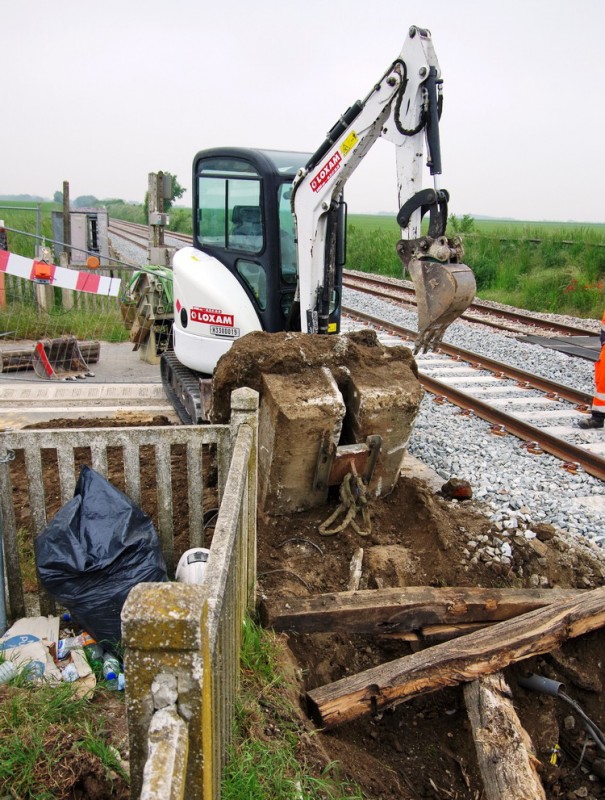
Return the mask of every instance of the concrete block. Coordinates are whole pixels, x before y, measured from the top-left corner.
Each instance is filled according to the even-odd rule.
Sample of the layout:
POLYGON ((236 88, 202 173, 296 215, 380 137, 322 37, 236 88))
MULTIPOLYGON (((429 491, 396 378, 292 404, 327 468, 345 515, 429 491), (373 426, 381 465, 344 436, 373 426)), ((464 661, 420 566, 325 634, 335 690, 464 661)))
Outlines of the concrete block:
POLYGON ((340 438, 345 411, 344 402, 331 372, 325 366, 290 375, 278 374, 266 374, 262 376, 263 386, 259 418, 259 507, 266 514, 282 515, 323 505, 326 501, 328 489, 313 490, 313 484, 321 442, 325 436, 337 445, 340 438))
POLYGON ((370 495, 381 496, 390 491, 398 479, 408 443, 424 392, 419 382, 406 362, 392 361, 387 364, 377 365, 370 369, 357 370, 354 364, 350 365, 348 381, 341 385, 347 409, 343 433, 343 444, 364 443, 369 435, 379 435, 382 439, 382 447, 369 488, 370 495))

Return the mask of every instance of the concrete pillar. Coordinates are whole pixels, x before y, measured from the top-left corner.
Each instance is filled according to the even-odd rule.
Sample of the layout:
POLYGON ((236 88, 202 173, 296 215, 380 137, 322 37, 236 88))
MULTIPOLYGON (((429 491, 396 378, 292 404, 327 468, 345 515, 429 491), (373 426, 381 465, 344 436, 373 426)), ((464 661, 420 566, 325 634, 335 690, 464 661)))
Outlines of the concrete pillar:
POLYGON ((347 411, 343 439, 347 444, 364 443, 369 435, 379 435, 382 439, 382 446, 369 487, 370 493, 380 496, 390 491, 398 478, 408 443, 423 394, 423 389, 405 362, 393 361, 387 364, 378 365, 371 370, 365 369, 358 375, 354 364, 350 365, 350 379, 343 389, 347 411))
POLYGON ((204 671, 202 660, 203 642, 203 610, 207 592, 204 586, 179 583, 141 583, 131 590, 122 611, 122 638, 125 648, 126 702, 129 724, 131 783, 131 797, 139 797, 143 783, 143 773, 147 755, 148 732, 154 709, 151 685, 158 674, 167 673, 177 676, 178 713, 188 724, 189 752, 186 783, 188 800, 199 800, 203 797, 202 718, 202 695, 204 671))
POLYGON ((249 426, 253 433, 253 439, 252 450, 248 466, 248 480, 247 495, 244 502, 243 513, 245 518, 242 524, 246 526, 248 547, 247 557, 246 596, 246 606, 248 611, 252 612, 254 608, 256 591, 257 539, 257 504, 258 482, 258 440, 259 418, 259 393, 247 387, 243 387, 231 392, 231 406, 230 429, 231 449, 230 458, 239 427, 244 424, 249 426))
POLYGON ((284 514, 303 510, 322 505, 326 502, 328 489, 312 489, 321 444, 324 437, 337 444, 340 438, 345 411, 343 400, 331 372, 323 367, 291 375, 263 374, 263 388, 259 419, 259 506, 266 514, 284 514))

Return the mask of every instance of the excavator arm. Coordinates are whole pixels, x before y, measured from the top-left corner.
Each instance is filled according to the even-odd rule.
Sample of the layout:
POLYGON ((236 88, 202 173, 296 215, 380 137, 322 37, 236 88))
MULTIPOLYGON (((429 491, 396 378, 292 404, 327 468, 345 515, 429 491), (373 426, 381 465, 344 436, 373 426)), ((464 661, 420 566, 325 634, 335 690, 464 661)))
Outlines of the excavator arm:
POLYGON ((329 333, 330 304, 337 281, 337 248, 330 220, 337 212, 345 183, 375 142, 382 137, 395 145, 401 239, 396 249, 415 285, 418 313, 418 334, 415 351, 432 349, 439 344, 448 325, 463 313, 473 299, 476 287, 472 271, 462 263, 463 249, 460 240, 448 240, 446 236, 448 193, 440 187, 441 163, 439 124, 442 98, 440 70, 429 31, 412 26, 398 56, 363 101, 357 101, 342 116, 328 133, 326 139, 295 178, 291 200, 297 236, 299 282, 297 288, 302 330, 312 333, 329 333), (425 145, 428 165, 434 184, 432 188, 422 189, 425 145), (421 221, 426 212, 429 216, 428 236, 421 236, 421 221))

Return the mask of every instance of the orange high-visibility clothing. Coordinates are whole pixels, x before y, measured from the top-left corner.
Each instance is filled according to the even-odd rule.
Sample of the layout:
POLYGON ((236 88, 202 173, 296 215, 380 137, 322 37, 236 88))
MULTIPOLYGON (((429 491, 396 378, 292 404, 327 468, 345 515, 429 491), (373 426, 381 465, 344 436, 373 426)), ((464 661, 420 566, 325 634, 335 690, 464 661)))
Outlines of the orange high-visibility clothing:
POLYGON ((594 371, 595 385, 595 393, 593 398, 592 411, 597 412, 601 414, 605 414, 605 311, 601 323, 601 329, 600 336, 601 346, 600 357, 595 363, 594 371))

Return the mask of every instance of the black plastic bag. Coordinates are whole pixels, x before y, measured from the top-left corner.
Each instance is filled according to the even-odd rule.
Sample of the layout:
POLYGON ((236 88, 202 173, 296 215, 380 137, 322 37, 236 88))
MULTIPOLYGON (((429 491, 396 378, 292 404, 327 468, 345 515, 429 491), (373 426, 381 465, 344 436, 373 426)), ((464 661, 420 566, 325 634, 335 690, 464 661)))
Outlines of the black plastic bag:
POLYGON ((74 619, 100 643, 110 649, 118 645, 121 638, 120 614, 129 591, 137 584, 143 582, 162 582, 168 579, 158 536, 150 518, 123 493, 90 467, 83 466, 75 489, 74 498, 64 505, 35 540, 36 564, 43 586, 59 602, 66 607, 74 619))

